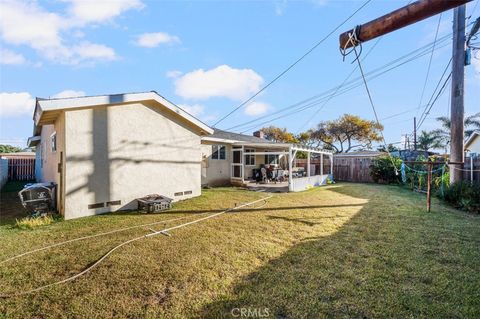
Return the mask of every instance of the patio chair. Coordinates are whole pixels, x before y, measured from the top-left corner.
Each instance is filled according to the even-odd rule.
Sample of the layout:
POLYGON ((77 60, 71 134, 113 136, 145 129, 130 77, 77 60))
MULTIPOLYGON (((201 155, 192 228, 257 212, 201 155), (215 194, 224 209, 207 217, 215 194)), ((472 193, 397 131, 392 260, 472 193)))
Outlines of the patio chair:
POLYGON ((268 183, 267 171, 265 167, 262 167, 261 170, 262 178, 262 182, 267 183, 268 183))

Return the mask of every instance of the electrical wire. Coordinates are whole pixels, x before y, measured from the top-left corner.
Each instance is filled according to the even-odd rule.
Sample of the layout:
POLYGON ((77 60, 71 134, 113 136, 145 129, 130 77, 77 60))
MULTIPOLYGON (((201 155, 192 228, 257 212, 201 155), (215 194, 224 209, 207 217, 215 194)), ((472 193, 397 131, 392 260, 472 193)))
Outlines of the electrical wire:
MULTIPOLYGON (((384 144, 385 149, 388 154, 393 166, 395 171, 395 175, 399 176, 398 175, 398 171, 395 163, 391 155, 383 133, 383 126, 380 122, 379 119, 373 100, 371 93, 368 86, 360 59, 360 57, 356 49, 356 47, 354 44, 353 49, 353 50, 356 56, 356 60, 358 64, 360 72, 362 76, 363 82, 373 111, 377 124, 381 127, 380 132, 381 137, 384 144)), ((350 42, 354 36, 355 37, 356 32, 353 32, 350 36, 350 42)))
MULTIPOLYGON (((314 101, 306 105, 302 105, 302 102, 294 104, 295 108, 290 107, 286 107, 278 111, 244 123, 239 124, 226 130, 230 130, 255 122, 261 119, 269 117, 273 115, 281 113, 289 109, 291 112, 251 126, 242 129, 239 133, 244 133, 250 130, 282 118, 292 115, 296 115, 300 112, 315 106, 316 106, 330 96, 317 95, 304 101, 314 101)), ((374 70, 366 73, 366 79, 372 80, 405 64, 415 60, 429 53, 429 51, 421 51, 421 52, 407 60, 402 62, 387 69, 383 70, 384 68, 402 60, 400 58, 374 70)), ((364 85, 361 81, 357 81, 362 79, 358 78, 349 82, 349 86, 332 96, 334 97, 342 95, 351 91, 351 89, 364 85)), ((436 46, 438 50, 449 44, 447 44, 440 47, 436 46)), ((331 89, 330 91, 335 89, 331 89)))
POLYGON ((33 289, 22 291, 17 293, 7 294, 0 295, 0 298, 8 298, 20 296, 29 294, 43 290, 48 288, 54 286, 75 280, 77 278, 86 274, 96 267, 104 260, 116 250, 130 243, 143 239, 162 234, 165 235, 169 235, 169 231, 184 227, 212 218, 219 216, 228 212, 236 210, 243 207, 249 206, 261 201, 265 201, 273 196, 271 195, 266 197, 232 208, 204 217, 197 219, 193 221, 182 224, 168 228, 143 235, 123 242, 112 248, 106 253, 96 261, 88 267, 82 271, 74 275, 62 280, 41 286, 33 289))
MULTIPOLYGON (((329 93, 335 91, 338 86, 335 87, 324 92, 285 107, 279 110, 246 122, 238 124, 226 129, 228 130, 232 130, 236 129, 237 132, 243 133, 251 129, 253 129, 281 118, 283 118, 315 106, 329 98, 329 93), (246 127, 247 125, 257 122, 263 119, 268 118, 287 111, 294 109, 294 111, 284 115, 276 117, 264 122, 246 127), (240 126, 246 128, 239 130, 240 126), (305 103, 310 103, 306 105, 305 103)), ((414 60, 431 52, 430 50, 435 42, 432 42, 408 53, 384 65, 365 74, 368 80, 371 80, 404 64, 414 60), (388 69, 383 72, 379 72, 383 69, 404 59, 416 53, 419 53, 417 55, 408 60, 388 69)), ((450 43, 442 44, 450 39, 453 33, 449 33, 437 39, 435 47, 435 51, 443 48, 450 43)), ((353 85, 337 94, 334 94, 333 97, 341 95, 356 87, 361 86, 362 82, 353 85)), ((361 78, 357 78, 347 83, 349 85, 356 82, 361 81, 361 78)), ((466 27, 470 26, 474 22, 470 22, 466 27)))
POLYGON ((357 9, 349 16, 338 25, 324 37, 305 53, 299 58, 291 64, 273 79, 254 94, 232 110, 227 114, 214 123, 214 127, 223 121, 228 117, 248 103, 274 83, 283 76, 295 66, 311 53, 319 46, 354 16, 372 0, 367 0, 357 9))
POLYGON ((442 17, 442 14, 440 14, 439 17, 435 34, 434 39, 434 43, 432 47, 432 50, 430 55, 426 74, 423 86, 421 93, 421 95, 418 106, 417 113, 416 115, 418 115, 418 110, 420 110, 422 104, 425 91, 427 85, 431 67, 433 56, 435 50, 435 46, 437 39, 441 21, 442 17))
MULTIPOLYGON (((298 134, 300 130, 307 126, 309 122, 311 122, 317 115, 325 106, 335 95, 347 82, 350 78, 356 71, 358 67, 357 65, 348 75, 344 80, 336 89, 334 93, 326 99, 324 103, 311 115, 304 124, 300 126, 296 133, 298 134)), ((363 58, 362 60, 365 61, 365 60, 368 56, 378 44, 383 37, 380 37, 369 50, 363 58)))

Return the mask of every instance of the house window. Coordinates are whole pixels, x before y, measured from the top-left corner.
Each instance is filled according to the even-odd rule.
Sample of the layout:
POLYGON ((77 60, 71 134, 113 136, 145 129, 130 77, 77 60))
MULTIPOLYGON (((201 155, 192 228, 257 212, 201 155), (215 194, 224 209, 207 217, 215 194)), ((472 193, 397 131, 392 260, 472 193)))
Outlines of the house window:
POLYGON ((57 144, 56 133, 55 131, 51 136, 50 139, 51 137, 51 152, 56 152, 57 148, 57 144))
MULTIPOLYGON (((250 155, 246 154, 245 157, 245 164, 248 166, 255 166, 255 155, 250 155)), ((254 149, 245 149, 245 153, 251 153, 255 151, 254 149)))
MULTIPOLYGON (((265 164, 278 164, 279 162, 279 156, 274 154, 270 155, 271 154, 267 154, 266 156, 265 154, 265 164)), ((266 152, 268 152, 267 150, 266 152)))
POLYGON ((212 159, 217 160, 225 160, 226 158, 226 147, 223 145, 213 145, 212 148, 212 159))

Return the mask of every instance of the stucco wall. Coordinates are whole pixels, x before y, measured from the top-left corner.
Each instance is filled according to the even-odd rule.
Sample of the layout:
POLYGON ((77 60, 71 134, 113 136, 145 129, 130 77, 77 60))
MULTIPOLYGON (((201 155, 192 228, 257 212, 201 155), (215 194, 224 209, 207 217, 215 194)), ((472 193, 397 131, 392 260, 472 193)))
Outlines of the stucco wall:
POLYGON ((231 159, 232 155, 231 150, 231 146, 227 144, 223 144, 211 143, 203 141, 201 146, 202 156, 202 172, 201 181, 202 185, 217 186, 230 184, 231 168, 231 159), (215 160, 211 158, 212 154, 212 145, 226 145, 226 160, 215 160))
POLYGON ((60 194, 62 185, 60 182, 60 174, 58 171, 58 165, 60 162, 61 157, 65 149, 65 137, 64 133, 65 123, 65 113, 61 113, 54 124, 42 126, 41 133, 41 140, 37 148, 37 159, 40 158, 40 162, 38 160, 35 167, 41 171, 35 174, 38 182, 55 182, 57 185, 57 210, 63 215, 61 198, 60 194), (56 132, 56 136, 57 144, 56 151, 52 151, 51 145, 52 147, 51 137, 54 132, 56 132))
POLYGON ((67 219, 113 211, 120 209, 133 209, 137 207, 136 198, 156 193, 178 200, 200 195, 201 165, 200 136, 193 129, 187 128, 185 123, 180 123, 178 118, 157 106, 146 103, 140 104, 117 105, 92 109, 74 110, 66 112, 66 161, 65 218, 67 219), (88 205, 120 200, 122 204, 89 210, 88 205), (177 192, 191 191, 191 194, 175 196, 177 192))
POLYGON ((480 137, 477 136, 471 144, 469 145, 468 150, 471 153, 475 153, 480 154, 480 137))

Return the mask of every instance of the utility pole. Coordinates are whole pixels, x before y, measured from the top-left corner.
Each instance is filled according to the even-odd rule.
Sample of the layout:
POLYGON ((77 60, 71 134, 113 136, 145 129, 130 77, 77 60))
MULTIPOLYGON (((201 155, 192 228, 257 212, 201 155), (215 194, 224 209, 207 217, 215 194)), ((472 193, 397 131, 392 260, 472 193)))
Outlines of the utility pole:
POLYGON ((414 145, 414 150, 417 150, 417 132, 416 117, 414 117, 414 143, 413 141, 414 145))
POLYGON ((453 169, 450 173, 450 182, 456 182, 462 179, 461 171, 454 168, 461 168, 464 160, 463 140, 464 136, 463 120, 464 112, 464 103, 463 99, 464 87, 465 40, 465 4, 473 0, 419 0, 401 8, 341 34, 339 38, 340 45, 340 49, 343 50, 399 29, 427 18, 444 11, 454 8, 453 43, 452 72, 451 123, 451 135, 450 158, 449 162, 453 169))
POLYGON ((365 42, 380 36, 407 26, 430 17, 437 14, 464 4, 473 0, 420 0, 403 7, 362 25, 357 26, 356 28, 343 33, 340 36, 340 48, 345 49, 357 44, 350 42, 350 35, 355 34, 358 42, 365 42))
MULTIPOLYGON (((463 163, 464 159, 464 149, 463 145, 464 139, 464 77, 465 55, 465 4, 454 9, 453 20, 453 36, 452 75, 451 111, 450 162, 463 163)), ((462 177, 461 164, 451 164, 453 169, 450 172, 450 183, 461 181, 462 177)))

